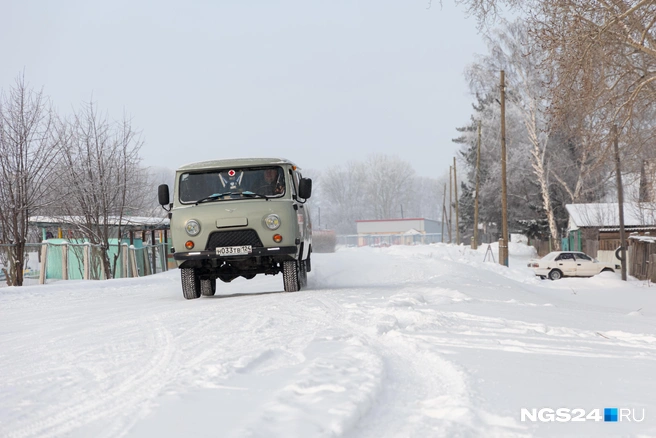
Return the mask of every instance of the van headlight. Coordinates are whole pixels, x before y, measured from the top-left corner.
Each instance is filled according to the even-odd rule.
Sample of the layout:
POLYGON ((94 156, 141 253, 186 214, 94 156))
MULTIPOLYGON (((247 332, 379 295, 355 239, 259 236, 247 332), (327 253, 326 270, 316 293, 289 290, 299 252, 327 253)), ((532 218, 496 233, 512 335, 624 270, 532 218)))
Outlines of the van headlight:
POLYGON ((186 222, 185 226, 185 230, 189 236, 195 236, 199 234, 201 230, 201 229, 200 225, 198 221, 194 219, 191 219, 186 222))
POLYGON ((267 227, 271 230, 275 230, 279 228, 281 224, 281 222, 279 216, 275 214, 269 214, 264 218, 264 222, 267 227))

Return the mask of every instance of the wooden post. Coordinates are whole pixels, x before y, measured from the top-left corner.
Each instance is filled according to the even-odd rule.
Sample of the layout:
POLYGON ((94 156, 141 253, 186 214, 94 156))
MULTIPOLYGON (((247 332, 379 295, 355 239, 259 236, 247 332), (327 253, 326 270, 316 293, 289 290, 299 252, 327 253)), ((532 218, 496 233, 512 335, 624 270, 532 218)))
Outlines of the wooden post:
POLYGON ((122 255, 121 254, 122 260, 122 278, 128 278, 130 277, 129 272, 129 257, 128 244, 126 243, 122 243, 121 247, 122 255))
POLYGON ((147 276, 152 274, 152 268, 150 264, 151 260, 149 260, 148 254, 149 248, 152 249, 153 247, 149 245, 148 247, 144 246, 142 256, 144 268, 143 276, 147 276))
POLYGON ((136 250, 135 248, 132 244, 129 248, 129 252, 131 265, 132 269, 131 277, 139 277, 138 267, 136 257, 136 250))
POLYGON ((68 280, 68 244, 64 243, 61 248, 62 250, 62 279, 64 280, 68 280))
POLYGON ((89 280, 90 278, 90 245, 89 241, 84 243, 83 256, 83 279, 85 280, 89 280))
POLYGON ((478 126, 478 137, 477 148, 476 171, 475 196, 474 203, 474 221, 473 238, 472 249, 477 249, 478 241, 478 223, 479 219, 478 216, 479 212, 478 207, 479 194, 480 178, 480 161, 481 139, 481 122, 479 119, 478 126))
POLYGON ((449 233, 449 243, 452 243, 452 189, 452 180, 453 170, 452 166, 450 166, 449 171, 450 171, 449 176, 449 206, 448 213, 449 233))
POLYGON ((160 260, 162 272, 166 272, 168 270, 167 255, 167 248, 165 243, 161 243, 159 244, 158 245, 158 251, 160 252, 160 256, 161 260, 160 260))
POLYGON ((47 261, 48 244, 46 243, 42 243, 41 252, 40 272, 39 279, 39 284, 45 284, 46 279, 47 261))
POLYGON ((455 217, 456 239, 456 244, 459 245, 460 243, 459 220, 459 208, 457 190, 458 181, 457 183, 456 160, 455 156, 453 159, 453 167, 454 187, 455 209, 455 217))
POLYGON ((499 263, 509 267, 508 258, 508 229, 507 206, 506 151, 505 115, 505 74, 504 70, 501 70, 500 75, 500 85, 501 123, 501 166, 502 202, 502 237, 504 242, 503 249, 504 251, 502 255, 502 246, 500 245, 499 263))
POLYGON ((444 240, 444 224, 446 219, 445 214, 446 193, 446 182, 444 186, 443 197, 443 201, 442 216, 441 235, 441 241, 443 244, 444 240))
POLYGON ((151 230, 151 237, 152 257, 152 272, 153 274, 157 273, 157 259, 155 243, 155 229, 151 230))
POLYGON ((613 125, 612 131, 613 143, 615 158, 615 165, 617 189, 619 217, 620 233, 621 277, 623 281, 627 281, 627 263, 626 240, 624 224, 623 192, 621 176, 621 171, 619 150, 618 143, 618 135, 617 126, 613 125))

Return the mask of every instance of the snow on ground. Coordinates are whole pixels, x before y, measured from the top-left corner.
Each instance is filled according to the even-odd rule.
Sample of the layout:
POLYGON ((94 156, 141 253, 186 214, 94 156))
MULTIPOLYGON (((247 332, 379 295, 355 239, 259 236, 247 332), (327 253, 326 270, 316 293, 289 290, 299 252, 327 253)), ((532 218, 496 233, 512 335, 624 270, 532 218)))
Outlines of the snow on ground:
POLYGON ((656 436, 656 288, 639 281, 622 282, 617 274, 606 273, 589 279, 538 280, 526 266, 532 249, 518 245, 511 246, 510 269, 484 260, 486 245, 475 252, 463 246, 439 245, 378 248, 344 248, 333 254, 314 254, 308 289, 297 293, 282 293, 282 278, 269 276, 218 284, 218 296, 188 301, 183 299, 177 270, 145 278, 104 281, 73 281, 0 290, 0 436, 5 437, 389 437, 507 437, 656 436), (580 408, 587 414, 595 409, 624 408, 633 414, 618 421, 546 422, 521 420, 520 409, 580 408))

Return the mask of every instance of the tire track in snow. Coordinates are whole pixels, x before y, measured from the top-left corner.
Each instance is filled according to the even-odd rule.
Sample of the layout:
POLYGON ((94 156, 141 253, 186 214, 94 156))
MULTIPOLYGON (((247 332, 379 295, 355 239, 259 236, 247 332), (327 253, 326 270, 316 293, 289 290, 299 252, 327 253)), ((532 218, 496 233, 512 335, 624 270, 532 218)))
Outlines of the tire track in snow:
MULTIPOLYGON (((31 436, 48 437, 56 437, 68 434, 75 430, 88 426, 98 419, 111 418, 122 418, 122 422, 130 422, 141 403, 148 400, 160 388, 163 375, 172 358, 171 335, 161 322, 155 321, 155 329, 148 332, 150 336, 147 344, 143 348, 156 354, 144 363, 131 363, 122 367, 116 372, 107 373, 109 385, 101 391, 97 391, 91 398, 85 393, 76 391, 71 399, 67 400, 62 404, 44 409, 38 419, 29 417, 22 421, 17 421, 14 430, 7 436, 19 438, 31 436)), ((107 429, 95 432, 93 436, 106 436, 111 437, 120 436, 122 430, 126 429, 126 424, 114 424, 107 429)), ((113 327, 105 327, 101 330, 96 330, 96 334, 113 331, 113 327)), ((139 329, 150 328, 152 324, 144 324, 139 329)))

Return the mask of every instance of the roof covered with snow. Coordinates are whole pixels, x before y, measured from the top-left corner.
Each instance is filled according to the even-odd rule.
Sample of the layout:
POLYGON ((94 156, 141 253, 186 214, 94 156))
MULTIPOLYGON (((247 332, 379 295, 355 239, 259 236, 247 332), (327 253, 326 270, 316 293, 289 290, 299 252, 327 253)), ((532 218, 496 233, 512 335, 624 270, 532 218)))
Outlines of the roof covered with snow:
MULTIPOLYGON (((574 230, 579 228, 592 227, 611 227, 620 225, 619 218, 619 209, 617 203, 590 203, 588 204, 567 204, 566 207, 570 218, 569 229, 574 230)), ((624 225, 632 227, 656 225, 656 204, 652 203, 638 203, 632 202, 624 204, 624 225)))
MULTIPOLYGON (((124 216, 120 218, 117 216, 110 216, 108 219, 108 224, 114 226, 120 225, 124 227, 129 227, 141 229, 159 229, 168 228, 170 224, 169 218, 134 216, 124 216)), ((71 225, 85 223, 86 219, 82 216, 33 216, 28 219, 30 223, 37 226, 45 226, 71 225)))

